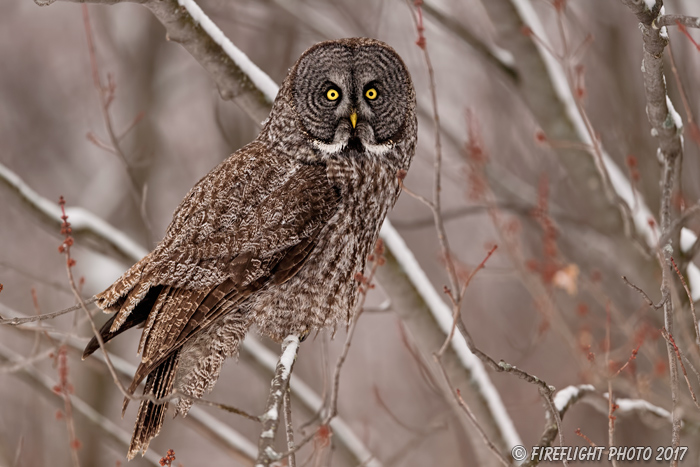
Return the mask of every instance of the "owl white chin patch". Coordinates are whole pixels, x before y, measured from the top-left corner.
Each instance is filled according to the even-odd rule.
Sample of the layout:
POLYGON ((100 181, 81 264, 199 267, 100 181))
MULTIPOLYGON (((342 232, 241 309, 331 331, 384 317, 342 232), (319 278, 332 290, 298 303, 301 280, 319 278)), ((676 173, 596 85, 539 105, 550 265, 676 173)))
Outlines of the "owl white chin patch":
POLYGON ((317 140, 313 140, 313 145, 328 155, 336 154, 340 152, 344 149, 348 142, 334 143, 330 144, 317 140))
POLYGON ((378 144, 380 145, 371 144, 367 144, 363 143, 363 147, 364 147, 366 151, 374 156, 381 156, 393 149, 394 144, 392 143, 378 144))
MULTIPOLYGON (((340 153, 346 146, 348 142, 335 143, 329 144, 318 140, 313 141, 314 146, 321 150, 323 152, 328 155, 334 155, 340 153)), ((394 143, 376 144, 363 143, 362 145, 366 152, 374 156, 381 156, 393 149, 394 143)))

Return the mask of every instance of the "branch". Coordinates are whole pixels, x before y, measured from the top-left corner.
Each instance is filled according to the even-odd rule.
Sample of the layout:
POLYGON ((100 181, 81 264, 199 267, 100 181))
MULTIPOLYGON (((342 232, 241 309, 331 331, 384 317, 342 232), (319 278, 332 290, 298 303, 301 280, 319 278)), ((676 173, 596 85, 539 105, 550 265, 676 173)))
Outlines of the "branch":
MULTIPOLYGON (((671 232, 672 216, 671 202, 678 162, 682 157, 683 150, 681 137, 682 129, 682 120, 676 112, 666 91, 666 82, 663 70, 663 53, 669 39, 653 24, 663 4, 661 0, 657 0, 651 11, 646 7, 645 3, 632 0, 621 0, 623 4, 627 5, 637 17, 640 22, 644 49, 642 67, 642 72, 647 102, 646 109, 647 116, 652 128, 652 135, 658 139, 658 157, 662 164, 660 219, 661 239, 671 232)), ((681 423, 678 412, 679 394, 678 370, 674 346, 668 340, 666 344, 669 363, 672 406, 672 446, 676 449, 680 444, 680 433, 681 423)), ((671 278, 670 269, 672 249, 665 244, 660 244, 659 258, 662 269, 662 278, 661 291, 662 297, 670 296, 671 278)), ((665 300, 664 305, 664 326, 667 333, 673 336, 673 300, 665 300)), ((672 465, 677 465, 677 461, 672 461, 672 465)))
POLYGON ((56 317, 81 309, 83 305, 90 304, 97 300, 94 296, 78 304, 59 311, 30 317, 19 318, 19 317, 3 319, 0 319, 0 325, 5 325, 16 326, 27 323, 47 320, 56 318, 56 317))
MULTIPOLYGON (((580 401, 586 402, 594 407, 607 416, 609 412, 609 393, 599 394, 592 385, 585 384, 577 386, 569 386, 558 391, 552 400, 561 420, 569 410, 580 401)), ((641 399, 625 399, 615 398, 616 407, 615 414, 620 415, 638 413, 649 413, 670 422, 672 421, 671 414, 666 410, 641 399)), ((542 447, 551 446, 558 433, 557 425, 550 420, 539 440, 537 446, 542 447)), ((539 464, 542 459, 536 458, 530 458, 527 462, 523 463, 522 467, 533 467, 539 464)))
POLYGON ((276 433, 280 420, 281 407, 282 407, 284 396, 287 391, 293 367, 299 348, 299 338, 295 335, 291 335, 286 337, 282 345, 282 352, 272 382, 265 413, 260 417, 263 425, 263 430, 260 436, 258 454, 256 465, 269 466, 271 463, 280 459, 280 455, 274 450, 273 446, 276 433))
POLYGON ((679 22, 684 26, 694 28, 700 28, 700 18, 683 15, 663 15, 655 19, 654 23, 657 27, 672 26, 677 26, 679 22))
MULTIPOLYGON (((81 245, 87 246, 100 252, 105 253, 129 263, 135 263, 148 254, 147 250, 127 235, 86 209, 75 207, 65 209, 71 219, 74 235, 81 245)), ((61 210, 56 203, 40 195, 34 190, 16 174, 0 163, 0 182, 10 189, 19 200, 33 214, 48 227, 51 232, 59 232, 61 223, 61 210)))
MULTIPOLYGON (((373 453, 368 449, 364 443, 341 417, 336 416, 329 422, 334 438, 344 445, 354 456, 358 463, 370 467, 381 467, 373 453)), ((274 374, 279 357, 252 336, 248 336, 243 342, 242 347, 256 362, 274 374)), ((301 379, 298 376, 290 380, 289 385, 293 396, 299 399, 312 413, 319 413, 324 407, 323 399, 301 379)))

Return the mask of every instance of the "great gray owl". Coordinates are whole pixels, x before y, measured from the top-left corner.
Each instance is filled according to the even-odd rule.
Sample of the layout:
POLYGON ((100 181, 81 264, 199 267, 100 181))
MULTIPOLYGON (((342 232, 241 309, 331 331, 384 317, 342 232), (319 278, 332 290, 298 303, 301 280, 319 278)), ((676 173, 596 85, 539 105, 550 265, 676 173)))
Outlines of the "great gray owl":
MULTIPOLYGON (((194 186, 179 205, 164 237, 157 247, 96 298, 103 311, 116 314, 100 329, 105 342, 135 325, 143 326, 139 349, 142 359, 129 390, 132 394, 145 377, 145 393, 160 399, 175 390, 188 396, 178 399, 176 413, 186 415, 193 401, 214 387, 224 359, 236 353, 250 326, 255 324, 261 333, 278 341, 290 334, 302 335, 349 320, 358 297, 357 272, 361 273, 384 218, 401 193, 396 173, 408 169, 416 146, 415 92, 407 68, 394 49, 379 41, 360 37, 318 43, 302 54, 285 79, 259 136, 220 164, 194 186)), ((140 405, 128 457, 145 450, 161 428, 168 405, 143 400, 140 405)), ((85 358, 99 347, 94 337, 83 352, 85 358)))

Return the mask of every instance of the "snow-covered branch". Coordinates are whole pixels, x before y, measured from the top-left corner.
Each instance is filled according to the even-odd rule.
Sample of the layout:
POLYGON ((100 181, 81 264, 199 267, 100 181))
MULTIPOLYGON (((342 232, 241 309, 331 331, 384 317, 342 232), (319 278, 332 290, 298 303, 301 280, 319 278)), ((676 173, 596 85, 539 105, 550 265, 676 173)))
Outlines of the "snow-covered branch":
MULTIPOLYGON (((608 408, 608 393, 598 393, 593 386, 589 384, 576 385, 568 386, 560 390, 554 395, 553 402, 556 409, 559 413, 560 418, 563 419, 567 412, 578 402, 584 402, 592 406, 602 414, 609 415, 608 408)), ((665 420, 671 423, 672 419, 670 412, 643 399, 634 399, 616 398, 614 401, 617 406, 614 414, 621 415, 630 415, 636 413, 646 413, 665 420)), ((549 419, 537 445, 543 447, 550 446, 556 437, 558 429, 555 422, 549 419)), ((529 459, 522 467, 532 467, 539 464, 539 459, 529 459)))
MULTIPOLYGON (((106 253, 128 262, 136 262, 148 254, 147 250, 123 232, 86 209, 75 207, 67 207, 66 214, 70 217, 74 235, 80 243, 101 252, 106 253)), ((41 221, 49 225, 52 231, 59 232, 61 223, 61 211, 56 201, 52 201, 40 195, 16 174, 0 162, 0 183, 4 184, 18 199, 33 214, 41 221)))
MULTIPOLYGON (((341 417, 335 416, 330 422, 334 438, 349 449, 353 454, 358 463, 362 463, 370 467, 381 467, 374 455, 357 435, 341 417)), ((275 371, 278 359, 277 355, 266 347, 253 336, 248 336, 243 342, 242 349, 247 352, 262 366, 272 373, 275 371)), ((316 413, 320 412, 324 406, 323 399, 299 377, 294 377, 289 383, 293 396, 301 401, 311 412, 316 413)))

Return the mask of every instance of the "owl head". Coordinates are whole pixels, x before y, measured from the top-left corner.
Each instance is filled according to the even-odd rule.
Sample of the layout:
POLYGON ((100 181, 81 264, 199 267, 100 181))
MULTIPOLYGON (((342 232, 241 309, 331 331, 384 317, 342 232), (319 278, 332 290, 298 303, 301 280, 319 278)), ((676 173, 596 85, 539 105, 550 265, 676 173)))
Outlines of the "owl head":
POLYGON ((399 55, 386 43, 366 38, 351 38, 318 43, 304 52, 290 72, 286 82, 297 126, 322 155, 331 155, 349 151, 365 153, 377 156, 389 153, 395 146, 407 137, 415 139, 415 94, 408 70, 399 55))

